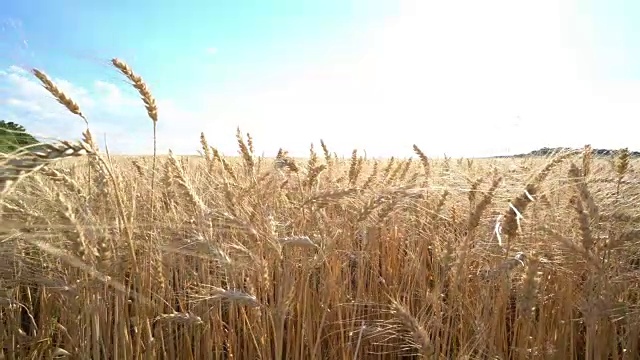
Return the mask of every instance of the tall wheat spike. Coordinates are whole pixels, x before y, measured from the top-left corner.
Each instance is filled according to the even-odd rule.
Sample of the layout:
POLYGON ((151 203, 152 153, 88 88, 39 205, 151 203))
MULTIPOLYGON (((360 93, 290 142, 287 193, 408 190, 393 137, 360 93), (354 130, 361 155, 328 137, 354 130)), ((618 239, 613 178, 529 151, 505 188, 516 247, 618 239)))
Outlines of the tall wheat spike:
POLYGON ((72 113, 81 117, 85 122, 88 127, 88 121, 84 115, 81 111, 79 105, 70 98, 53 83, 47 75, 43 72, 37 69, 33 69, 32 71, 35 76, 39 79, 43 86, 49 93, 53 95, 56 100, 57 101, 68 109, 72 113))
MULTIPOLYGON (((153 159, 152 180, 151 185, 153 193, 155 193, 155 181, 157 169, 157 133, 158 111, 155 99, 151 93, 143 79, 138 75, 122 60, 114 57, 111 61, 114 67, 120 71, 125 77, 131 81, 132 85, 139 93, 145 105, 148 117, 152 120, 153 126, 153 159)), ((152 203, 151 207, 154 208, 154 199, 153 195, 151 199, 152 203)))

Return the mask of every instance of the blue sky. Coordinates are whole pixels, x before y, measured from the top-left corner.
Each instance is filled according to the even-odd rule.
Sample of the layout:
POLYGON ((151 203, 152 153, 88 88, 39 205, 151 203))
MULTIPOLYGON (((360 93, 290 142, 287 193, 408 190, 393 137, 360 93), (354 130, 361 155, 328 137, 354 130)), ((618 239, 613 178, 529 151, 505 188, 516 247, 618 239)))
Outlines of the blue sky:
POLYGON ((0 19, 0 118, 17 121, 38 135, 69 139, 79 138, 83 122, 65 113, 25 70, 36 67, 46 72, 79 103, 89 117, 91 129, 116 153, 148 153, 151 147, 151 127, 136 93, 108 63, 115 56, 127 61, 147 82, 158 101, 160 150, 187 154, 197 151, 199 132, 204 131, 212 144, 228 153, 236 152, 234 137, 236 126, 253 134, 258 150, 272 156, 280 146, 303 156, 311 143, 323 138, 332 149, 347 156, 353 148, 364 149, 372 156, 411 155, 411 145, 416 143, 430 155, 468 156, 527 151, 544 146, 580 146, 589 142, 595 147, 638 147, 637 132, 640 115, 640 44, 640 2, 616 0, 601 1, 543 0, 535 2, 498 0, 476 1, 389 0, 261 1, 190 1, 187 6, 171 1, 99 2, 27 0, 5 3, 0 19))

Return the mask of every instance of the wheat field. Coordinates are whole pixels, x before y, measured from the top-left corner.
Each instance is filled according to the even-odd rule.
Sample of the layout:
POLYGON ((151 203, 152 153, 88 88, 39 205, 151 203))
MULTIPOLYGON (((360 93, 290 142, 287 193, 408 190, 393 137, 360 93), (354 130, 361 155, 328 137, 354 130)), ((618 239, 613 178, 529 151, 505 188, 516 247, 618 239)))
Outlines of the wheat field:
MULTIPOLYGON (((367 159, 354 151, 351 158, 339 159, 324 142, 310 149, 308 159, 294 159, 283 149, 273 158, 254 156, 252 137, 237 130, 238 156, 224 156, 200 136, 201 157, 181 157, 170 153, 144 157, 116 157, 97 147, 81 107, 59 90, 43 71, 32 72, 58 101, 87 124, 81 142, 61 141, 3 156, 0 177, 2 215, 0 225, 0 359, 408 359, 640 359, 640 221, 638 165, 625 148, 612 158, 595 158, 589 146, 545 158, 481 159, 429 159, 416 145, 413 159, 367 159)), ((134 85, 145 105, 154 131, 161 112, 142 78, 116 58, 112 65, 134 85)))

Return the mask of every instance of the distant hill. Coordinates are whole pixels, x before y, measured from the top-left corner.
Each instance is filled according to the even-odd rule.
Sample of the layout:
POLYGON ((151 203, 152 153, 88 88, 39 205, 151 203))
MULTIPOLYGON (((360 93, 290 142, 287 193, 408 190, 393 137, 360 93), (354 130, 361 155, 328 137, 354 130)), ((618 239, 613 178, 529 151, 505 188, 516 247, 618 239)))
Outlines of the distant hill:
POLYGON ((10 121, 0 120, 0 153, 4 154, 13 152, 25 146, 33 145, 38 143, 37 139, 26 131, 26 129, 21 125, 10 121))
MULTIPOLYGON (((543 147, 545 148, 538 149, 525 154, 507 155, 495 156, 495 158, 518 158, 536 156, 541 157, 550 156, 559 152, 574 150, 571 148, 565 148, 559 147, 553 148, 543 147)), ((611 156, 615 155, 618 150, 602 149, 593 149, 593 154, 596 156, 611 156)), ((629 151, 629 155, 632 157, 640 157, 640 152, 636 151, 629 151)))

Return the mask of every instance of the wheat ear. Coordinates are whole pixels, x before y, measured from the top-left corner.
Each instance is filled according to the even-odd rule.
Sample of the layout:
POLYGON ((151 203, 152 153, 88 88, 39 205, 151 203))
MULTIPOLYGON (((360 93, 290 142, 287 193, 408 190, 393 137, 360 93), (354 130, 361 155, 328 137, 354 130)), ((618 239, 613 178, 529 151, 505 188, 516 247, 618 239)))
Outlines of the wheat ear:
POLYGON ((79 105, 70 98, 51 81, 47 75, 43 72, 37 69, 33 69, 32 72, 40 81, 45 89, 51 94, 52 94, 57 101, 68 109, 72 113, 79 116, 84 120, 86 125, 88 126, 88 122, 86 118, 80 109, 79 105))
MULTIPOLYGON (((132 82, 133 87, 138 91, 145 105, 148 116, 152 121, 153 125, 153 165, 151 185, 152 190, 151 203, 151 208, 155 210, 154 202, 155 184, 157 160, 157 133, 158 111, 155 99, 149 90, 145 82, 139 75, 135 74, 131 68, 122 60, 115 58, 111 60, 114 67, 115 67, 132 82)), ((152 220, 154 217, 154 212, 152 212, 152 220)))

